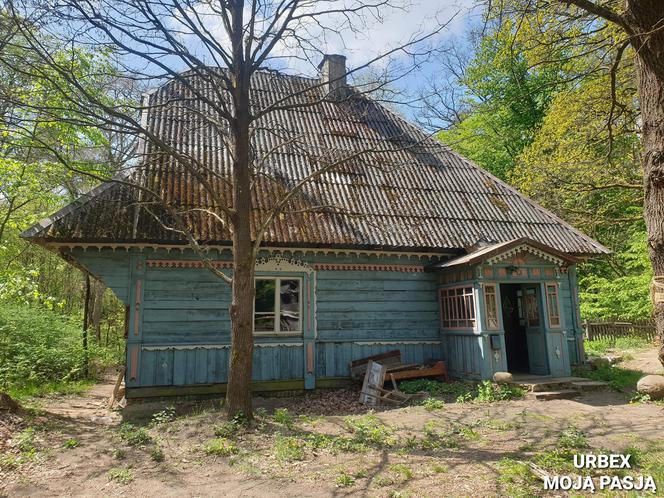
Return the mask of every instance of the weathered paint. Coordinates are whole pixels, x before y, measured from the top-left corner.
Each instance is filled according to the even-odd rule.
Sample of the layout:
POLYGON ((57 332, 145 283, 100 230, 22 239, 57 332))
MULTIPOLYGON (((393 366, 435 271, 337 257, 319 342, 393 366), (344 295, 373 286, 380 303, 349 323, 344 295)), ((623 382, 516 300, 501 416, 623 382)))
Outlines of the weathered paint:
MULTIPOLYGON (((347 376, 349 361, 394 349, 400 349, 406 362, 422 362, 435 359, 446 359, 451 377, 489 379, 494 372, 507 370, 503 320, 499 312, 499 329, 489 330, 485 320, 484 283, 496 284, 497 299, 500 304, 500 283, 518 283, 538 285, 542 313, 543 338, 541 354, 552 375, 569 375, 570 363, 578 361, 582 354, 577 302, 572 291, 577 286, 574 268, 563 274, 550 262, 529 258, 514 269, 509 263, 477 266, 454 271, 453 277, 419 270, 430 261, 421 257, 405 258, 370 255, 303 253, 273 255, 261 253, 256 275, 296 276, 302 279, 302 334, 289 336, 256 336, 253 378, 256 382, 300 382, 308 389, 315 388, 318 382, 347 376), (441 329, 438 288, 459 285, 472 285, 475 298, 476 327, 472 329, 441 329), (555 282, 558 286, 561 322, 559 327, 551 327, 546 316, 545 282, 555 282)), ((229 286, 208 270, 192 264, 153 264, 154 260, 189 261, 196 259, 189 251, 143 250, 118 251, 73 249, 71 254, 94 275, 102 279, 129 306, 130 319, 127 343, 127 387, 133 389, 166 386, 222 385, 227 379, 230 344, 230 324, 228 310, 231 295, 229 286)), ((229 252, 211 255, 228 274, 229 252)))
MULTIPOLYGON (((435 275, 419 271, 428 260, 363 256, 295 255, 297 265, 290 265, 282 261, 279 267, 297 271, 266 272, 261 264, 257 266, 257 275, 297 276, 303 280, 303 334, 294 336, 256 336, 253 378, 256 382, 278 380, 303 380, 306 388, 314 388, 318 379, 348 376, 348 363, 355 359, 397 348, 402 350, 406 362, 419 362, 442 357, 435 275), (403 271, 406 266, 413 266, 417 271, 403 271)), ((227 378, 230 326, 228 311, 230 300, 230 287, 206 269, 184 264, 171 267, 146 263, 160 258, 190 260, 194 258, 193 254, 159 251, 131 252, 89 251, 75 250, 73 255, 96 276, 116 282, 114 291, 125 296, 130 309, 127 365, 130 372, 136 373, 127 380, 128 388, 175 385, 180 386, 224 383, 227 378)))

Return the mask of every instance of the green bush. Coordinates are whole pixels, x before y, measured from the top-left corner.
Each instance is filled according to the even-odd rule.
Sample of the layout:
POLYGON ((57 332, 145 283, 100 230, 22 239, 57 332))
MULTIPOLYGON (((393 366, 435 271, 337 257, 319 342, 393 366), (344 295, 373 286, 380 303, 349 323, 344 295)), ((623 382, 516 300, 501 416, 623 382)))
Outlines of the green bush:
MULTIPOLYGON (((0 301, 0 390, 8 391, 10 395, 22 398, 27 393, 31 395, 47 391, 49 386, 57 390, 64 387, 63 383, 85 379, 85 358, 82 343, 82 334, 81 327, 57 312, 35 304, 18 304, 0 301)), ((115 363, 117 359, 105 349, 89 343, 88 360, 92 371, 98 371, 115 363)))

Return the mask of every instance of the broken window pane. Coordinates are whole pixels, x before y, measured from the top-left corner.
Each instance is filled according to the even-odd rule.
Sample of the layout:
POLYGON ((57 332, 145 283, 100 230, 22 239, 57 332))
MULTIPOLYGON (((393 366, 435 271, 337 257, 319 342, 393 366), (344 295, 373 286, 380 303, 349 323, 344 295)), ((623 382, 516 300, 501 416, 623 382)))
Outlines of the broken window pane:
POLYGON ((254 330, 258 332, 271 332, 275 331, 275 296, 276 280, 272 279, 257 279, 256 284, 255 309, 254 330))

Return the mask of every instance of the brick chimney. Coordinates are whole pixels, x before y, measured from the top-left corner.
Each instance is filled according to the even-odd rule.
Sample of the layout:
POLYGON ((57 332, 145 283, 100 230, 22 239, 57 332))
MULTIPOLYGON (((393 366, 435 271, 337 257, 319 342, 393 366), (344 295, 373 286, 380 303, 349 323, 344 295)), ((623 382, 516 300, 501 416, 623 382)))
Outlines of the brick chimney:
POLYGON ((329 99, 336 101, 342 100, 347 97, 346 72, 346 57, 338 54, 326 54, 318 67, 321 81, 325 83, 324 88, 329 99))

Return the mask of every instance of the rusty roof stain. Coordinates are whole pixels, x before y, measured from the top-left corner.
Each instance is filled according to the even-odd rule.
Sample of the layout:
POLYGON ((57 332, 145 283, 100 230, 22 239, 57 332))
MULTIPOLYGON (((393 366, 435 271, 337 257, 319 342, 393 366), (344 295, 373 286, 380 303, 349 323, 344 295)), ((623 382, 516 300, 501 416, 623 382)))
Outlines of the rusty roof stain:
MULTIPOLYGON (((566 253, 587 255, 607 253, 607 249, 462 156, 378 103, 358 94, 340 103, 325 100, 317 80, 258 71, 252 79, 252 99, 257 110, 296 91, 301 93, 290 99, 301 107, 269 114, 260 121, 252 143, 258 157, 272 150, 254 187, 251 225, 253 232, 288 187, 315 171, 327 160, 358 155, 341 166, 312 180, 265 231, 264 246, 371 248, 426 251, 462 250, 481 241, 495 243, 527 238, 566 253)), ((130 185, 110 180, 21 234, 44 245, 57 242, 185 244, 185 238, 163 226, 172 222, 163 209, 130 185)), ((206 112, 206 104, 188 97, 188 90, 179 82, 173 80, 151 93, 148 121, 151 130, 183 154, 194 155, 210 169, 212 181, 223 199, 231 199, 229 155, 208 123, 199 117, 206 112)), ((227 225, 200 210, 209 210, 223 217, 205 189, 173 159, 147 143, 143 163, 123 175, 158 193, 180 212, 189 229, 201 243, 226 245, 231 240, 227 225)), ((193 74, 190 82, 215 98, 207 83, 193 74)))

